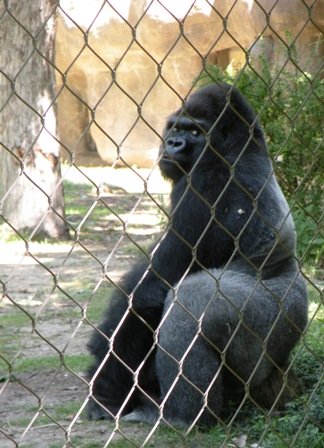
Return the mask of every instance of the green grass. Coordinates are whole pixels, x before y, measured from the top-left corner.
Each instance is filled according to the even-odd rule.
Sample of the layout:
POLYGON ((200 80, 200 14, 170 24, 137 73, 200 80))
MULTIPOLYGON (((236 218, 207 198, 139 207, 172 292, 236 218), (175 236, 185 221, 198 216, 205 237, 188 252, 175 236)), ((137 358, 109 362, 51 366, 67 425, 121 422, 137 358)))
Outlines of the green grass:
POLYGON ((1 216, 0 218, 0 241, 7 242, 12 242, 21 241, 21 240, 20 236, 9 227, 3 220, 1 216))
MULTIPOLYGON (((87 318, 93 321, 97 321, 101 319, 103 313, 107 306, 113 287, 111 284, 106 281, 102 282, 99 287, 95 289, 96 284, 89 285, 89 283, 79 279, 75 280, 60 284, 60 286, 65 292, 59 291, 57 298, 58 302, 66 304, 68 300, 72 306, 67 309, 63 307, 55 310, 55 317, 60 317, 64 320, 70 318, 81 319, 84 311, 87 318)), ((41 320, 46 319, 46 314, 45 317, 41 316, 41 320)))
POLYGON ((3 335, 4 330, 8 328, 14 327, 16 329, 21 328, 19 327, 27 326, 31 324, 31 319, 28 315, 28 314, 18 308, 15 307, 14 309, 10 309, 10 315, 9 313, 9 309, 7 314, 4 314, 0 315, 0 331, 3 335))
POLYGON ((77 234, 79 238, 94 241, 101 241, 103 237, 102 231, 109 228, 109 232, 116 231, 122 229, 123 223, 118 217, 123 215, 131 210, 133 204, 137 201, 138 195, 133 195, 123 194, 119 196, 115 195, 110 196, 108 201, 97 200, 97 193, 95 187, 90 184, 75 184, 64 180, 65 202, 65 210, 66 218, 70 226, 70 231, 72 239, 76 238, 77 234))
POLYGON ((99 201, 94 207, 94 204, 96 197, 93 190, 93 186, 86 184, 74 184, 66 181, 64 182, 65 200, 65 212, 66 218, 69 224, 72 238, 74 238, 74 233, 77 229, 79 233, 79 237, 95 240, 100 239, 100 232, 96 232, 96 227, 106 221, 108 216, 110 213, 107 207, 106 207, 99 201))
POLYGON ((62 358, 60 355, 34 357, 28 358, 18 358, 11 363, 6 357, 9 364, 0 359, 0 378, 1 376, 1 371, 9 372, 9 365, 14 376, 20 374, 38 372, 49 370, 55 370, 60 367, 64 367, 76 372, 83 371, 90 364, 91 356, 83 353, 82 355, 66 355, 62 358))
POLYGON ((6 379, 12 361, 19 349, 26 334, 30 335, 31 331, 31 325, 32 321, 29 316, 18 308, 13 308, 5 314, 0 315, 0 381, 6 379))
MULTIPOLYGON (((16 358, 17 354, 27 339, 32 337, 32 318, 34 318, 34 310, 29 311, 31 317, 18 308, 12 307, 4 314, 0 315, 0 380, 8 377, 10 369, 12 369, 12 374, 15 375, 41 369, 57 369, 62 363, 59 355, 52 350, 53 355, 47 356, 26 358, 20 357, 16 358)), ((111 287, 107 282, 103 282, 93 294, 93 289, 78 279, 70 283, 63 288, 84 308, 86 318, 94 324, 98 324, 107 305, 111 291, 111 287)), ((71 303, 71 307, 58 307, 51 311, 51 316, 63 323, 72 320, 76 323, 82 319, 82 311, 80 307, 71 303)), ((84 366, 88 364, 90 359, 88 355, 81 355, 77 356, 65 356, 64 361, 68 367, 75 371, 84 370, 84 366)), ((59 293, 56 297, 56 302, 66 305, 68 299, 65 294, 59 293)), ((46 312, 38 317, 36 321, 36 326, 44 322, 49 318, 46 312)), ((24 356, 24 349, 21 354, 24 356)), ((40 344, 43 342, 39 340, 40 344)))

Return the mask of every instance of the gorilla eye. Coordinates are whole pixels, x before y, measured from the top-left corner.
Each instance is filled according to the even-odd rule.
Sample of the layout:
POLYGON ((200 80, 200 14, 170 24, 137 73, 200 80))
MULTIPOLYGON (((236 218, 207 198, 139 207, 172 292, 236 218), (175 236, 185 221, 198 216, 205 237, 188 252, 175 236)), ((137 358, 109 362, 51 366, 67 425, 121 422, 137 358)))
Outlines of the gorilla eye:
POLYGON ((197 129, 193 129, 189 132, 194 136, 198 136, 199 135, 199 131, 197 129))

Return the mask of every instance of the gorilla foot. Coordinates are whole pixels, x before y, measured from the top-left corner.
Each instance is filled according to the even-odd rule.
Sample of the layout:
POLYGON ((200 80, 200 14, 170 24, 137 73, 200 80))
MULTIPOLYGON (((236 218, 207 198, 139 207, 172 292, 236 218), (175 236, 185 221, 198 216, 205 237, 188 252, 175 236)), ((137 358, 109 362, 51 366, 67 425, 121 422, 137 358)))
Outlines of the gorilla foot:
POLYGON ((97 403, 97 402, 92 399, 88 402, 86 409, 86 412, 88 419, 93 421, 98 420, 112 420, 115 418, 114 417, 113 413, 106 408, 105 405, 97 403))
POLYGON ((156 422, 159 418, 160 414, 157 408, 156 408, 152 406, 146 406, 144 407, 138 408, 122 417, 122 420, 126 422, 138 423, 140 422, 142 423, 155 424, 156 422))
MULTIPOLYGON (((150 425, 154 425, 160 418, 160 414, 159 410, 155 407, 151 406, 146 406, 144 407, 138 408, 128 414, 124 415, 121 420, 124 422, 133 423, 145 423, 150 425)), ((171 425, 181 430, 188 428, 188 423, 185 422, 179 419, 166 419, 162 416, 161 420, 159 422, 159 426, 171 425)))

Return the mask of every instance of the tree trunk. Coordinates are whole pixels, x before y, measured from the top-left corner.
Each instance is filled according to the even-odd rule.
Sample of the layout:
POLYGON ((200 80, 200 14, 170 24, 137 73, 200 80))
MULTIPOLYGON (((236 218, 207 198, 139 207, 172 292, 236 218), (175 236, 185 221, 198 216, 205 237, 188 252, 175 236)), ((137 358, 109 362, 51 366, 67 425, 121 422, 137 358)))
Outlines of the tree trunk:
POLYGON ((0 4, 1 25, 0 30, 0 200, 0 217, 16 231, 27 230, 33 235, 42 234, 58 239, 68 238, 67 226, 64 218, 64 197, 60 170, 59 147, 56 136, 55 92, 53 60, 57 4, 55 0, 36 0, 29 2, 18 0, 6 0, 0 4))

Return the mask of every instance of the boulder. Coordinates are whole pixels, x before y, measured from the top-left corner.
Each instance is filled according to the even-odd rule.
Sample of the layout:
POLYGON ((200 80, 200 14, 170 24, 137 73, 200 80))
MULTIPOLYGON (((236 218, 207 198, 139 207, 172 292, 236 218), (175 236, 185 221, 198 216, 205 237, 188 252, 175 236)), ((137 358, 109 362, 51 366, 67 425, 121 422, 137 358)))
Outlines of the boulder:
POLYGON ((293 43, 300 58, 297 63, 301 71, 313 72, 317 70, 323 54, 320 27, 324 18, 323 9, 324 0, 318 0, 313 7, 311 1, 296 1, 292 9, 290 0, 260 0, 256 3, 251 0, 228 0, 209 2, 197 0, 192 7, 192 2, 178 2, 171 0, 150 3, 144 0, 112 1, 103 4, 101 0, 90 0, 84 3, 73 0, 61 0, 56 45, 57 85, 59 94, 57 102, 59 136, 62 143, 62 156, 77 161, 79 155, 97 151, 103 161, 111 165, 134 165, 140 167, 151 167, 156 158, 161 139, 161 134, 166 117, 179 106, 192 89, 206 62, 215 63, 224 68, 230 63, 238 68, 247 63, 257 66, 257 59, 262 55, 279 68, 287 61, 289 46, 293 43))

